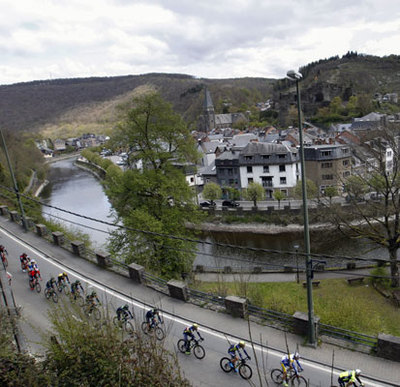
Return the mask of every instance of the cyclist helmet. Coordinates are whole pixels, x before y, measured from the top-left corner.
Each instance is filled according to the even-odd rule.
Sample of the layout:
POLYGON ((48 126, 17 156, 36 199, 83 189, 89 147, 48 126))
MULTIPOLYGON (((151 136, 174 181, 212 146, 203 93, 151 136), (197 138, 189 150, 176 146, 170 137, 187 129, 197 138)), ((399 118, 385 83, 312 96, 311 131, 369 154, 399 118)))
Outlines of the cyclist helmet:
POLYGON ((355 373, 357 376, 361 375, 361 370, 359 369, 357 369, 356 368, 355 373))
POLYGON ((77 280, 76 283, 77 285, 81 285, 81 284, 80 280, 77 280))
POLYGON ((294 355, 294 357, 296 360, 300 359, 300 354, 296 351, 294 355))
POLYGON ((123 307, 123 309, 128 310, 129 308, 129 307, 126 303, 123 307))
POLYGON ((96 291, 92 291, 92 296, 95 296, 93 297, 97 296, 97 295, 96 291))
POLYGON ((64 275, 62 276, 67 276, 67 273, 65 272, 61 273, 64 275))
POLYGON ((35 259, 31 259, 31 263, 36 263, 35 259))
POLYGON ((159 312, 160 311, 156 308, 154 308, 153 311, 154 314, 158 314, 159 312))
POLYGON ((240 347, 243 348, 245 347, 245 342, 244 341, 240 341, 239 344, 240 347))
POLYGON ((50 281, 52 282, 56 281, 55 280, 54 276, 51 276, 50 281))
POLYGON ((193 327, 196 331, 198 328, 198 324, 196 323, 195 324, 194 322, 193 327))

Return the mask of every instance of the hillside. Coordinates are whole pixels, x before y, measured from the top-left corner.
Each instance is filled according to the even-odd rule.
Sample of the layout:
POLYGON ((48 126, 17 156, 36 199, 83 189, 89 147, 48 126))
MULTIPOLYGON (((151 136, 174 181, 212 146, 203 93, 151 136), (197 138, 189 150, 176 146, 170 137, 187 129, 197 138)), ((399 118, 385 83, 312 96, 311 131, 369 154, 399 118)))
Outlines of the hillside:
MULTIPOLYGON (((228 105, 231 111, 243 111, 253 106, 258 102, 271 98, 276 102, 275 109, 279 114, 279 122, 284 125, 284 119, 289 105, 295 102, 295 89, 293 84, 286 80, 259 78, 221 79, 202 79, 180 74, 153 74, 95 78, 59 79, 0 86, 0 126, 7 130, 39 133, 43 136, 71 135, 89 132, 106 132, 111 130, 117 118, 117 106, 148 87, 158 90, 164 98, 172 103, 176 111, 180 113, 193 129, 197 128, 198 117, 202 112, 205 85, 210 90, 217 113, 221 113, 224 106, 228 105)), ((340 58, 335 57, 308 64, 300 69, 304 77, 301 85, 303 110, 307 118, 312 117, 320 107, 327 106, 334 97, 339 96, 346 102, 351 95, 368 94, 372 97, 375 93, 400 93, 400 56, 378 57, 349 53, 340 58)))

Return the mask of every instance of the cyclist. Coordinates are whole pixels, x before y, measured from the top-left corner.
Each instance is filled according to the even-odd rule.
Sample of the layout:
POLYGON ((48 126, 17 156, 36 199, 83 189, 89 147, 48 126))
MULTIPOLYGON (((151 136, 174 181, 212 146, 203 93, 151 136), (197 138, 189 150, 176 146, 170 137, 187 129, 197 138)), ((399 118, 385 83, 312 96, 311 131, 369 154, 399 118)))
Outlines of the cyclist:
POLYGON ((130 312, 129 307, 126 303, 124 306, 119 306, 121 307, 117 308, 116 312, 119 322, 121 318, 122 315, 123 319, 123 320, 127 320, 129 316, 132 320, 133 318, 133 314, 130 312))
POLYGON ((31 259, 28 266, 28 270, 35 270, 39 272, 40 274, 40 271, 35 259, 31 259))
POLYGON ((92 292, 86 296, 86 303, 89 307, 88 311, 89 315, 95 307, 96 308, 99 303, 100 305, 100 302, 97 296, 97 295, 96 291, 92 290, 92 292))
POLYGON ((296 375, 303 370, 299 361, 300 357, 299 353, 297 352, 296 352, 293 354, 286 355, 281 358, 281 365, 283 372, 283 380, 284 380, 283 384, 284 386, 288 386, 287 373, 287 369, 291 367, 294 371, 296 375))
POLYGON ((146 312, 146 321, 148 325, 148 330, 153 329, 156 324, 156 315, 158 318, 158 322, 160 323, 162 322, 161 319, 159 312, 160 311, 156 308, 153 308, 146 312))
POLYGON ((240 358, 243 361, 243 357, 241 351, 242 350, 243 352, 249 360, 251 360, 250 356, 247 353, 245 349, 245 342, 243 341, 238 342, 240 343, 230 345, 229 350, 228 348, 228 353, 231 357, 231 362, 235 372, 238 372, 235 365, 238 360, 238 354, 240 358))
POLYGON ((62 283, 66 283, 64 282, 67 281, 69 285, 70 283, 69 278, 66 272, 62 272, 64 273, 60 273, 57 278, 57 286, 61 286, 62 283))
POLYGON ((25 253, 22 253, 20 256, 21 266, 24 267, 23 272, 26 272, 26 268, 27 268, 30 261, 30 260, 29 256, 25 253))
POLYGON ((40 271, 34 266, 28 268, 29 285, 30 283, 31 290, 33 290, 34 286, 33 288, 34 280, 38 278, 39 278, 42 280, 40 273, 40 271))
POLYGON ((52 289, 54 291, 55 289, 56 281, 54 277, 55 276, 52 276, 49 281, 46 282, 46 288, 48 291, 52 289))
POLYGON ((193 323, 192 326, 188 326, 184 329, 183 334, 185 342, 186 348, 186 354, 190 354, 190 341, 194 339, 195 339, 194 332, 196 332, 200 340, 203 341, 203 339, 198 330, 198 325, 197 323, 193 323))
POLYGON ((80 281, 78 280, 77 280, 71 284, 71 292, 74 296, 74 300, 76 300, 76 296, 78 292, 79 295, 80 290, 83 294, 84 290, 82 286, 80 281))
POLYGON ((8 251, 6 249, 3 245, 0 245, 0 255, 3 262, 5 261, 5 258, 7 254, 8 256, 8 251))
POLYGON ((364 386, 359 377, 361 374, 361 370, 359 369, 355 369, 357 370, 350 370, 343 372, 339 375, 338 382, 340 386, 341 387, 347 387, 353 385, 357 381, 362 386, 364 386))

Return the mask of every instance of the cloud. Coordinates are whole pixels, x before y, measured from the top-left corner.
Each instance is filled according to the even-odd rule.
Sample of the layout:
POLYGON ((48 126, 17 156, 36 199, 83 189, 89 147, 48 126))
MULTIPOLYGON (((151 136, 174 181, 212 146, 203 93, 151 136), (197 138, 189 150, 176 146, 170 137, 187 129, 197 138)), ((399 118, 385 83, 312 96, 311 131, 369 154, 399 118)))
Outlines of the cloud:
POLYGON ((355 0, 351 2, 342 0, 271 0, 264 2, 252 0, 201 0, 149 0, 145 2, 133 0, 0 0, 2 12, 0 16, 0 49, 2 61, 0 68, 0 84, 5 84, 39 79, 134 74, 150 72, 167 72, 191 74, 198 77, 221 78, 254 76, 280 78, 291 68, 295 69, 317 60, 343 54, 350 50, 373 55, 400 54, 398 43, 400 36, 398 0, 355 0))

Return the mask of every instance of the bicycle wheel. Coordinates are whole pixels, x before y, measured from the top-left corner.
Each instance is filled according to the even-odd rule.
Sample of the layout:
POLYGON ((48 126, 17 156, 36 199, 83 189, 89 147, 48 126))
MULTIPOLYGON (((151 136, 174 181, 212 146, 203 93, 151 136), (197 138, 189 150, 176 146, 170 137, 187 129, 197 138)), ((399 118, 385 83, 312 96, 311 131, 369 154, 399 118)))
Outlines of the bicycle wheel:
POLYGON ((78 304, 80 307, 84 307, 85 303, 85 299, 81 296, 83 295, 78 294, 76 298, 76 300, 78 304))
POLYGON ((70 293, 70 292, 69 288, 66 284, 63 289, 64 293, 64 294, 68 296, 70 293))
POLYGON ((128 334, 132 334, 134 332, 134 328, 132 323, 129 321, 125 321, 124 325, 123 325, 125 330, 128 334))
POLYGON ((113 323, 116 327, 121 328, 121 321, 117 319, 119 318, 116 316, 114 316, 113 319, 113 323))
POLYGON ((246 380, 250 379, 252 376, 252 370, 250 366, 244 363, 239 366, 239 373, 242 378, 246 380))
POLYGON ((197 359, 203 359, 205 356, 205 351, 203 347, 201 345, 197 344, 193 347, 193 352, 194 354, 197 359))
POLYGON ((296 386, 307 387, 308 385, 307 381, 303 376, 295 375, 290 379, 290 385, 292 386, 296 386))
POLYGON ((146 335, 149 334, 149 331, 147 322, 143 321, 145 322, 142 322, 141 327, 142 330, 146 335))
POLYGON ((37 281, 35 285, 35 286, 37 293, 40 293, 41 291, 41 286, 39 282, 37 281))
POLYGON ((165 334, 162 328, 158 326, 155 329, 155 335, 158 340, 161 341, 165 338, 165 334))
POLYGON ((272 381, 276 383, 277 384, 282 384, 283 380, 283 373, 281 369, 273 369, 271 372, 271 377, 272 381))
POLYGON ((223 357, 220 361, 220 366, 223 371, 227 373, 231 372, 233 368, 232 368, 230 364, 231 364, 231 360, 229 358, 225 357, 223 357))
POLYGON ((51 295, 48 289, 46 288, 44 291, 44 295, 46 299, 49 299, 51 295))
POLYGON ((180 339, 179 341, 178 339, 177 345, 178 349, 181 353, 185 353, 186 351, 186 344, 184 339, 180 339))
POLYGON ((58 296, 56 292, 54 291, 52 291, 51 296, 54 303, 58 303, 58 296))

